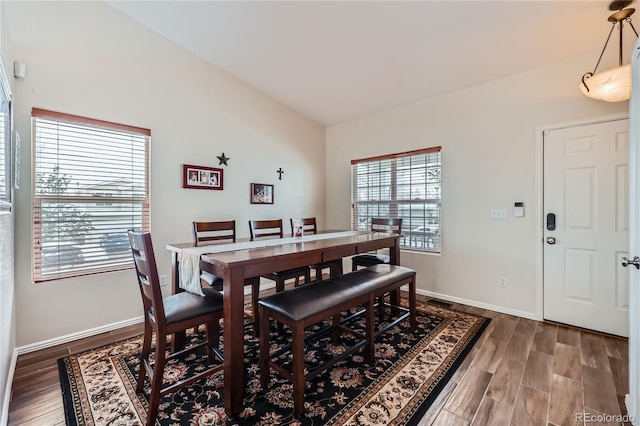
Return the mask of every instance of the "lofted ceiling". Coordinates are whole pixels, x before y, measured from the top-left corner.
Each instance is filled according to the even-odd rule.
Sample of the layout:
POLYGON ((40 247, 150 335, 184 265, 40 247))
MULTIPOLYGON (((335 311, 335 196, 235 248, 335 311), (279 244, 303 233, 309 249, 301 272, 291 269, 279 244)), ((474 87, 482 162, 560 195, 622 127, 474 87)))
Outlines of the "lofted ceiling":
MULTIPOLYGON (((608 1, 369 1, 128 1, 118 0, 105 3, 305 115, 325 125, 335 124, 379 112, 587 54, 593 55, 594 64, 610 30, 608 1)), ((615 36, 605 56, 603 65, 614 66, 617 56, 615 36)), ((632 38, 627 45, 627 57, 631 49, 632 38)), ((576 92, 580 76, 576 74, 576 92)))

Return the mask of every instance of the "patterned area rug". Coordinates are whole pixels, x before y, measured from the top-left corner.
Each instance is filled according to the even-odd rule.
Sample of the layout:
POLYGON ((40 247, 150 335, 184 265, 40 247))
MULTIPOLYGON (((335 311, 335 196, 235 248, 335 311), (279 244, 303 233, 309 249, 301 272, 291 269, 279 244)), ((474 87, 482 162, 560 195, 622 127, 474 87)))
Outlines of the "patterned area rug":
MULTIPOLYGON (((356 352, 306 383, 304 418, 294 419, 291 383, 272 370, 269 389, 262 389, 259 382, 258 342, 248 325, 245 330, 245 377, 246 389, 243 412, 238 419, 227 419, 223 407, 223 377, 220 372, 161 399, 157 425, 357 425, 416 425, 441 389, 469 351, 488 323, 490 319, 450 309, 443 304, 418 303, 418 331, 411 333, 407 321, 399 324, 377 338, 375 348, 376 366, 367 365, 361 352, 356 352)), ((142 340, 140 336, 58 359, 67 425, 141 425, 145 423, 149 384, 148 379, 144 396, 134 393, 142 340)), ((310 369, 354 343, 346 332, 342 337, 345 346, 333 346, 328 339, 319 339, 305 346, 305 365, 310 369)), ((166 368, 165 381, 178 381, 188 370, 187 365, 177 361, 166 368)), ((291 342, 288 333, 277 337, 274 326, 271 349, 291 342)), ((203 335, 190 335, 189 339, 202 339, 203 335)), ((362 327, 357 319, 351 328, 362 327)), ((280 360, 286 363, 288 354, 283 354, 280 360)), ((320 325, 309 328, 309 332, 320 329, 320 325)))

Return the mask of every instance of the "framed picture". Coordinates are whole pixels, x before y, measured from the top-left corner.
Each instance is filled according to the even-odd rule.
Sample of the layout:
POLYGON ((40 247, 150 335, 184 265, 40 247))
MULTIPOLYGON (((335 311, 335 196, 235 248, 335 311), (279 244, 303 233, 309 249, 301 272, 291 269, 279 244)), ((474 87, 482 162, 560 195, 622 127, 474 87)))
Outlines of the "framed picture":
POLYGON ((251 204, 274 204, 274 185, 268 184, 255 183, 251 183, 251 204))
POLYGON ((198 189, 223 190, 223 169, 191 165, 184 164, 183 167, 183 188, 198 189))

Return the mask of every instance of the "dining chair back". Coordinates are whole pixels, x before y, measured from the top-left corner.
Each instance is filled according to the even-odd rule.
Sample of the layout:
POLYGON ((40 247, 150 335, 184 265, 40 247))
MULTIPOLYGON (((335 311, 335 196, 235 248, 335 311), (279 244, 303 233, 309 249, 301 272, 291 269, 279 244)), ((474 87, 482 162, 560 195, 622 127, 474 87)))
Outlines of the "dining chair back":
POLYGON ((317 225, 315 216, 308 218, 291 218, 290 220, 292 235, 294 234, 294 221, 301 222, 302 227, 303 231, 303 234, 317 234, 317 225))
POLYGON ((187 292, 182 292, 163 297, 160 286, 158 271, 150 233, 143 233, 130 230, 128 234, 144 311, 144 332, 140 366, 137 381, 136 392, 143 393, 145 378, 149 377, 151 383, 146 426, 155 425, 161 397, 193 383, 211 374, 222 370, 222 363, 216 361, 216 357, 223 358, 218 348, 219 340, 219 320, 223 318, 223 296, 213 289, 204 289, 205 297, 187 292), (208 366, 194 369, 198 372, 194 375, 165 383, 163 376, 166 362, 175 359, 182 365, 203 361, 202 357, 184 356, 192 353, 202 346, 206 347, 208 366), (206 325, 206 341, 198 343, 180 351, 167 355, 167 336, 201 325, 206 325), (150 356, 153 334, 155 334, 155 352, 153 357, 150 356))
POLYGON ((283 223, 282 219, 275 219, 271 220, 249 220, 250 237, 251 241, 255 240, 257 238, 270 237, 274 237, 283 238, 283 223))
MULTIPOLYGON (((334 260, 310 265, 310 268, 315 270, 314 281, 318 281, 323 279, 323 275, 322 271, 329 268, 329 277, 335 277, 343 274, 343 270, 342 263, 342 259, 334 260)), ((291 218, 290 220, 292 235, 295 234, 295 223, 301 222, 303 231, 303 235, 314 234, 318 234, 316 217, 311 217, 309 218, 291 218)))
MULTIPOLYGON (((296 287, 301 283, 300 279, 303 278, 305 283, 311 282, 310 273, 310 269, 308 265, 303 267, 298 267, 281 271, 276 271, 268 274, 262 275, 265 278, 275 281, 276 288, 276 292, 284 291, 286 280, 293 279, 296 287)), ((283 238, 283 223, 282 219, 276 219, 272 220, 249 220, 250 238, 253 241, 258 238, 274 237, 283 238)), ((282 325, 278 324, 279 329, 282 330, 282 325)))
MULTIPOLYGON (((225 221, 193 222, 193 235, 196 246, 203 245, 210 243, 232 243, 236 242, 236 220, 225 221)), ((210 264, 200 259, 199 265, 201 285, 208 286, 222 293, 224 283, 222 277, 216 276, 210 269, 210 264)), ((244 285, 252 287, 251 293, 252 297, 252 311, 245 314, 254 320, 254 330, 257 334, 259 327, 257 321, 257 306, 259 291, 260 277, 246 279, 244 285)))
MULTIPOLYGON (((402 230, 402 218, 371 218, 371 232, 381 232, 393 234, 401 234, 402 230)), ((367 267, 378 264, 390 263, 390 258, 387 254, 369 253, 357 255, 352 258, 352 271, 356 271, 359 266, 363 267, 367 267)))
POLYGON ((393 217, 395 218, 371 218, 371 232, 383 232, 393 234, 400 234, 402 230, 402 218, 393 217))
POLYGON ((193 234, 196 245, 202 245, 203 243, 214 242, 220 242, 224 241, 231 242, 236 242, 236 223, 234 219, 230 221, 202 222, 193 221, 193 234))
MULTIPOLYGON (((193 222, 193 232, 195 246, 204 245, 208 243, 236 242, 236 224, 234 219, 230 221, 225 221, 193 222)), ((200 276, 201 284, 206 284, 214 288, 219 291, 222 291, 223 283, 222 278, 208 271, 209 265, 205 262, 201 260, 199 264, 201 272, 200 276)))

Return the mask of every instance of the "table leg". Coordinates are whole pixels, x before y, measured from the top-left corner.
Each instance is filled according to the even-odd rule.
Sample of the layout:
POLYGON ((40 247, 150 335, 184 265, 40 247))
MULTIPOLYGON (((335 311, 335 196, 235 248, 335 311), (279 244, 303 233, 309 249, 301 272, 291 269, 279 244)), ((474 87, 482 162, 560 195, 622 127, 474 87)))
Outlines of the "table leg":
POLYGON ((242 267, 227 270, 223 276, 224 312, 223 340, 224 368, 224 404, 227 415, 232 418, 237 418, 242 410, 244 391, 244 344, 244 271, 242 267))
MULTIPOLYGON (((389 247, 390 260, 390 264, 396 265, 400 265, 400 255, 399 238, 395 238, 395 244, 393 247, 389 247)), ((390 304, 396 306, 400 306, 400 294, 398 289, 391 291, 390 294, 390 304)))
MULTIPOLYGON (((176 294, 183 290, 179 288, 179 266, 178 255, 176 252, 172 252, 171 284, 172 288, 172 294, 176 294)), ((172 353, 182 350, 186 346, 186 332, 182 331, 173 335, 171 346, 172 353)))

